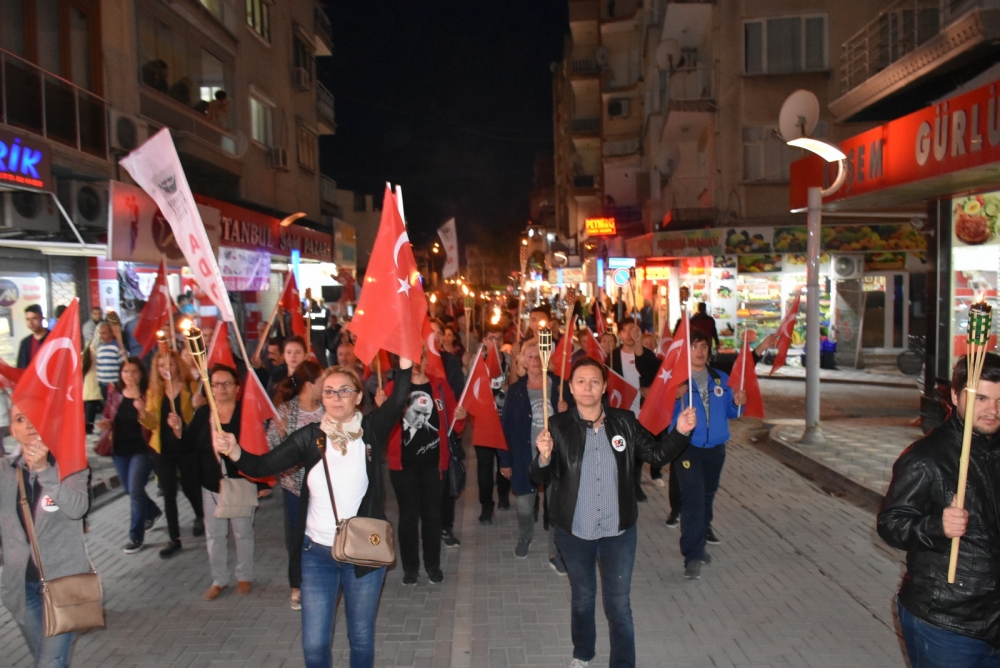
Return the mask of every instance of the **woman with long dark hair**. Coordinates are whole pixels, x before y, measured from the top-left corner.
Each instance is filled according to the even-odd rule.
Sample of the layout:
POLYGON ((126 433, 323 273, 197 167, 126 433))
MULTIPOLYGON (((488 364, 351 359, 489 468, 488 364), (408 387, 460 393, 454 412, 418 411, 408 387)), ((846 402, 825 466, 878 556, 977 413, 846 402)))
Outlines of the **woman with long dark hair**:
POLYGON ((183 492, 194 512, 195 518, 192 534, 197 537, 204 534, 203 506, 198 478, 197 459, 195 453, 183 440, 183 430, 191 423, 196 409, 205 402, 203 395, 197 391, 197 380, 177 352, 157 352, 152 361, 152 371, 144 405, 138 411, 141 425, 150 431, 149 446, 155 452, 154 465, 162 493, 168 528, 169 544, 160 551, 161 558, 173 556, 181 547, 177 502, 178 474, 183 492))
POLYGON ((304 468, 304 484, 301 489, 300 515, 295 538, 302 554, 302 640, 306 667, 325 668, 331 665, 332 634, 336 601, 343 590, 352 668, 373 667, 375 658, 374 632, 377 609, 386 569, 357 566, 333 559, 332 550, 336 529, 328 482, 332 488, 339 517, 342 521, 357 516, 384 520, 384 459, 389 435, 402 416, 411 387, 411 361, 403 357, 394 384, 393 392, 381 406, 364 417, 358 409, 364 391, 356 371, 339 366, 328 368, 322 376, 322 397, 326 414, 322 423, 307 425, 289 436, 280 446, 261 457, 243 451, 232 434, 217 434, 214 443, 216 452, 234 462, 241 471, 253 477, 273 475, 300 465, 304 468), (330 480, 326 478, 326 467, 317 464, 324 460, 328 465, 330 480), (322 452, 316 443, 325 441, 322 452))
MULTIPOLYGON (((321 422, 326 412, 321 401, 321 389, 320 378, 323 371, 319 364, 311 360, 306 360, 300 364, 292 375, 279 383, 275 398, 277 417, 268 424, 267 437, 269 447, 272 451, 290 434, 307 425, 321 422)), ((288 574, 290 590, 290 605, 293 610, 301 610, 301 554, 295 547, 295 530, 298 523, 298 507, 305 470, 300 465, 279 474, 279 482, 283 491, 285 514, 285 541, 289 556, 288 574)))
POLYGON ((131 518, 128 541, 124 549, 125 554, 132 554, 141 550, 144 545, 145 532, 151 529, 163 513, 147 494, 145 488, 153 467, 152 453, 139 420, 140 411, 145 411, 145 395, 148 384, 146 369, 139 358, 129 357, 121 367, 118 381, 110 387, 102 419, 96 425, 102 431, 111 431, 110 437, 113 441, 113 460, 123 488, 129 495, 131 502, 131 518))

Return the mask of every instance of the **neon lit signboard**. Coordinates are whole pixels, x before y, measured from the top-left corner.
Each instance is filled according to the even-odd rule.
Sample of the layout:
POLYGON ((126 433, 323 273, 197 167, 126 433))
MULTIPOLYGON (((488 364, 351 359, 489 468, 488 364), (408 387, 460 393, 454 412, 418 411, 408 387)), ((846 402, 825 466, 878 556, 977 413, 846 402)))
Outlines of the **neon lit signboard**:
POLYGON ((588 236, 612 236, 616 235, 616 219, 611 216, 606 218, 589 218, 585 219, 585 228, 588 236))
POLYGON ((50 147, 46 142, 29 136, 23 136, 0 130, 0 184, 15 184, 38 190, 51 190, 52 183, 50 147))

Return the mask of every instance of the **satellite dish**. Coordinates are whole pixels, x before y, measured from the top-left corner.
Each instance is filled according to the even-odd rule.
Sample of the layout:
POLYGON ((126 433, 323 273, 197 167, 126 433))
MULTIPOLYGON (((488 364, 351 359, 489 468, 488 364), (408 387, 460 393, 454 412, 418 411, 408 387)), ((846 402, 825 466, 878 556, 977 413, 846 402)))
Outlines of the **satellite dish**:
POLYGON ((680 157, 679 147, 675 144, 661 149, 657 157, 656 163, 656 167, 662 176, 668 178, 672 175, 678 164, 680 157))
POLYGON ((794 92, 786 99, 781 108, 779 116, 779 132, 783 139, 787 141, 810 136, 815 129, 819 119, 820 107, 817 97, 810 91, 801 89, 794 92))
POLYGON ((595 60, 600 67, 606 67, 610 64, 611 56, 609 49, 604 46, 600 46, 595 51, 595 60))
POLYGON ((675 66, 679 63, 682 53, 681 47, 678 41, 671 38, 669 38, 660 43, 655 52, 655 57, 657 65, 660 70, 673 70, 675 66))

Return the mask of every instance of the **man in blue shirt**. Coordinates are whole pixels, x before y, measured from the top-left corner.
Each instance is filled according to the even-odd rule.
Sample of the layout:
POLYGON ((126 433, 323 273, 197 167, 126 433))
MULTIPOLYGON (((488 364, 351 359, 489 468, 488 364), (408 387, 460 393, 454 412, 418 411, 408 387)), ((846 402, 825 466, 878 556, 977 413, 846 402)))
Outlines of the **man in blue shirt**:
POLYGON ((700 579, 701 565, 712 560, 705 550, 706 542, 720 543, 711 526, 714 497, 718 487, 726 453, 725 446, 730 436, 728 420, 738 417, 738 408, 746 403, 746 393, 742 390, 734 392, 727 384, 728 375, 708 366, 711 343, 710 336, 693 328, 690 333, 691 346, 690 353, 693 393, 689 393, 687 384, 679 389, 671 429, 682 410, 688 408, 689 396, 697 415, 697 424, 691 434, 690 443, 673 464, 681 490, 682 504, 680 547, 685 560, 685 579, 700 579))

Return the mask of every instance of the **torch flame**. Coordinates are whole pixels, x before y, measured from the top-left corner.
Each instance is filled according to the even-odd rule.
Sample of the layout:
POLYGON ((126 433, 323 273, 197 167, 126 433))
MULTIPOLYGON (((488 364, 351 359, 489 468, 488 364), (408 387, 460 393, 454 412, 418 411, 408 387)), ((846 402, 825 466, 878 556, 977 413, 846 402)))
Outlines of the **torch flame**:
POLYGON ((190 319, 184 319, 180 324, 180 328, 187 334, 192 328, 194 324, 190 319))

